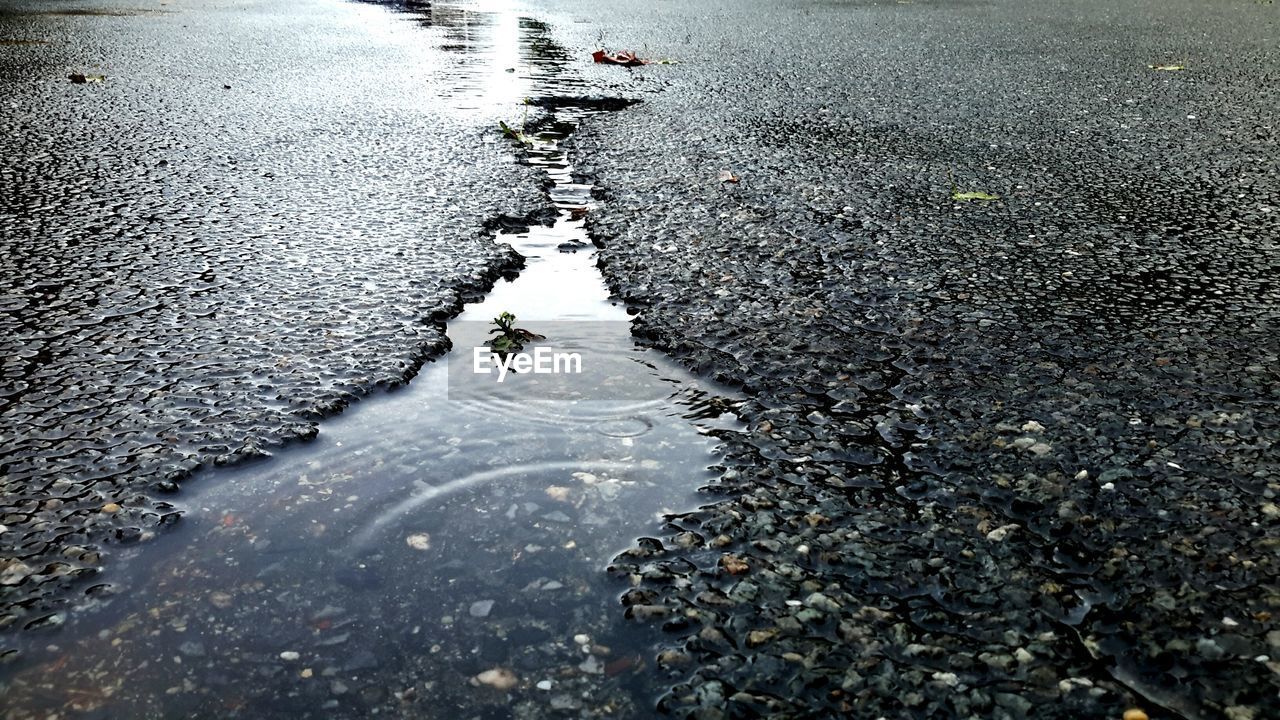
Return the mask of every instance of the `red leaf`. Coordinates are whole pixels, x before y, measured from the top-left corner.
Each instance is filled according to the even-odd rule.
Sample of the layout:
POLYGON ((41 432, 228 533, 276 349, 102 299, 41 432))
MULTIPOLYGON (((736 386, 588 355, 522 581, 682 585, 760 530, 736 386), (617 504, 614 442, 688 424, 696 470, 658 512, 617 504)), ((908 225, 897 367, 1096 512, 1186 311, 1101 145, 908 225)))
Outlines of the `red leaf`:
POLYGON ((649 61, 638 58, 634 51, 623 50, 611 55, 607 50, 601 49, 593 52, 592 56, 595 63, 611 64, 625 66, 635 66, 649 64, 649 61))

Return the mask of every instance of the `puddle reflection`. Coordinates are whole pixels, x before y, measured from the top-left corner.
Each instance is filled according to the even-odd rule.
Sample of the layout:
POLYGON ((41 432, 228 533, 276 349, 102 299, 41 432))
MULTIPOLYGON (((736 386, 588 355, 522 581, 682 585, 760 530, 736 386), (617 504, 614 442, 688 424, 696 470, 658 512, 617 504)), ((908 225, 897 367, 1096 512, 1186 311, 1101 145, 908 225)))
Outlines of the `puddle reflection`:
MULTIPOLYGON (((657 528, 660 515, 697 505, 696 488, 713 478, 718 434, 738 431, 724 390, 705 385, 655 353, 634 347, 625 308, 611 303, 580 218, 590 204, 589 186, 576 185, 560 144, 586 109, 560 112, 551 129, 537 136, 528 154, 557 184, 550 194, 561 215, 555 225, 498 237, 526 257, 527 267, 449 325, 454 348, 445 360, 430 364, 404 389, 364 401, 324 425, 316 442, 267 461, 208 474, 181 496, 187 513, 181 527, 114 560, 108 575, 116 595, 91 612, 73 613, 63 633, 27 650, 28 660, 7 687, 8 717, 33 717, 66 710, 106 717, 199 715, 256 717, 359 716, 388 711, 416 716, 474 715, 534 717, 579 709, 622 716, 647 714, 654 690, 646 685, 646 650, 623 625, 615 586, 602 570, 613 554, 657 528), (490 320, 505 310, 516 313, 521 324, 554 326, 548 341, 568 342, 605 366, 609 383, 589 385, 573 399, 543 397, 533 385, 458 382, 490 320)), ((434 4, 414 16, 476 56, 457 92, 480 106, 515 102, 531 87, 552 90, 537 73, 563 73, 541 26, 509 13, 434 4)))

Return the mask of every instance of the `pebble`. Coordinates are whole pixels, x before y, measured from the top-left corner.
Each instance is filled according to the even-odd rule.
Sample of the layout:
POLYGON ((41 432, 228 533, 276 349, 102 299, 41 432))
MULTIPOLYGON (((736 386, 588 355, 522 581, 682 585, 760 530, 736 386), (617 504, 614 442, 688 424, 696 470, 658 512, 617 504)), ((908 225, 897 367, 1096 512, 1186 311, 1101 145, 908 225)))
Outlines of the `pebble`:
POLYGON ((427 533, 417 533, 406 536, 406 544, 411 548, 421 551, 425 551, 430 549, 431 536, 427 533))
POLYGON ((480 673, 473 679, 480 684, 504 691, 509 690, 518 684, 518 678, 511 670, 504 668, 494 668, 480 673))
POLYGON ((671 649, 667 649, 660 652, 657 656, 657 662, 661 665, 667 667, 681 666, 689 663, 691 658, 685 653, 678 650, 671 649))
POLYGON ((472 603, 469 608, 469 613, 472 617, 481 618, 488 617, 495 603, 493 600, 480 600, 472 603))
POLYGON ((591 642, 591 638, 587 635, 582 633, 574 635, 573 639, 576 644, 584 646, 589 644, 591 642))
POLYGON ((932 676, 934 680, 950 687, 955 687, 959 685, 959 678, 955 673, 947 672, 935 672, 932 676))
POLYGON ((1222 646, 1213 638, 1204 637, 1196 641, 1196 649, 1199 654, 1206 659, 1212 661, 1217 661, 1224 657, 1226 653, 1222 646))
POLYGON ((0 572, 0 585, 4 585, 8 586, 17 585, 21 583, 34 572, 34 569, 24 563, 19 561, 12 564, 5 568, 3 572, 0 572))
POLYGON ((1094 684, 1090 679, 1079 677, 1071 677, 1059 681, 1058 686, 1060 692, 1065 695, 1079 689, 1093 688, 1094 684))
POLYGON ((553 686, 553 681, 549 680, 541 680, 536 684, 536 688, 543 691, 550 691, 553 686))
POLYGON ((689 532, 682 532, 675 537, 675 543, 680 547, 688 549, 689 548, 695 547, 701 544, 701 540, 695 533, 689 532))
POLYGON ((1148 720, 1148 716, 1142 709, 1132 708, 1125 711, 1123 715, 1123 720, 1148 720))
POLYGON ((1002 542, 1007 539, 1010 533, 1019 528, 1017 524, 1007 524, 994 529, 987 533, 986 539, 993 542, 1002 542))
POLYGON ((698 638, 704 642, 712 645, 726 643, 727 639, 721 630, 712 626, 706 626, 698 633, 698 638))
POLYGON ((841 609, 841 605, 829 597, 819 592, 814 592, 805 599, 804 604, 809 607, 831 613, 836 613, 841 609))
POLYGON ((293 651, 284 651, 279 654, 280 659, 287 662, 291 662, 296 661, 300 659, 300 653, 293 651))
POLYGON ((740 558, 732 555, 725 555, 720 560, 720 564, 722 568, 731 575, 738 575, 746 573, 750 570, 750 566, 747 562, 740 558))

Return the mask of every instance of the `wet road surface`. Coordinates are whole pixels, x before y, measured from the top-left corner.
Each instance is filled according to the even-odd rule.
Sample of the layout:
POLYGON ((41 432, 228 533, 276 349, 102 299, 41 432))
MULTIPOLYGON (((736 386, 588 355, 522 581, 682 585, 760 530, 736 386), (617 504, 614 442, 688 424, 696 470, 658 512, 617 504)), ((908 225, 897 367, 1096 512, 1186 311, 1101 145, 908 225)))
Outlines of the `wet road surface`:
MULTIPOLYGON (((637 537, 653 533, 664 514, 697 505, 696 488, 714 478, 716 438, 735 432, 731 398, 690 376, 655 351, 634 348, 626 308, 610 301, 582 227, 581 211, 595 207, 588 185, 576 183, 561 146, 585 109, 560 106, 545 131, 530 131, 527 161, 548 171, 557 217, 551 226, 500 233, 495 242, 511 245, 526 261, 518 277, 503 282, 449 323, 450 354, 427 365, 408 387, 358 404, 324 426, 316 442, 270 460, 206 475, 182 494, 183 526, 134 552, 115 556, 92 602, 76 607, 55 639, 28 632, 22 662, 7 689, 8 717, 38 717, 52 709, 94 716, 366 717, 371 714, 547 717, 580 710, 591 715, 643 715, 654 695, 646 645, 634 642, 616 602, 625 585, 607 581, 602 568, 637 537), (512 307, 555 348, 580 352, 583 375, 555 376, 474 374, 472 351, 486 342, 490 319, 512 307)), ((524 63, 546 37, 538 25, 525 22, 519 39, 524 63)))
MULTIPOLYGON (((1116 717, 1135 707, 1154 717, 1280 717, 1277 551, 1277 355, 1277 11, 1271 4, 926 2, 610 3, 546 0, 529 9, 445 5, 404 15, 342 3, 113 6, 108 15, 61 3, 8 7, 0 15, 0 81, 13 88, 0 121, 13 150, 0 172, 5 242, 4 569, 7 637, 29 649, 5 674, 16 717, 51 709, 228 715, 389 712, 402 715, 647 716, 656 708, 679 716, 1116 717), (415 449, 388 432, 373 468, 324 441, 250 468, 205 473, 209 486, 162 497, 199 465, 260 454, 378 384, 397 384, 446 347, 441 320, 518 264, 488 235, 503 226, 544 257, 583 216, 609 287, 636 309, 636 334, 700 374, 743 386, 745 432, 716 431, 718 455, 697 429, 710 412, 673 394, 659 424, 605 424, 671 442, 655 451, 550 447, 559 460, 452 486, 428 470, 457 434, 431 429, 415 449), (579 78, 568 93, 643 100, 626 111, 575 118, 569 195, 595 184, 593 207, 538 230, 541 175, 493 125, 545 117, 519 101, 555 84, 543 71, 579 78), (630 69, 589 64, 597 44, 679 63, 630 69), (384 516, 363 564, 328 546, 384 516), (665 508, 664 533, 605 561, 665 508), (690 512, 699 482, 721 501, 690 512), (191 521, 146 543, 180 509, 191 521), (434 569, 367 584, 427 559, 434 569), (264 540, 282 557, 273 568, 254 545, 264 540), (483 520, 515 509, 500 531, 483 520), (431 487, 467 488, 442 500, 431 487)), ((411 389, 331 424, 334 443, 407 399, 411 389)), ((693 378, 651 359, 656 373, 682 387, 693 378)), ((528 435, 488 426, 479 435, 528 435)))
POLYGON ((482 35, 465 14, 444 14, 432 28, 370 5, 322 2, 101 7, 117 15, 81 14, 73 3, 6 4, 0 16, 2 38, 24 42, 0 47, 5 147, 1 193, 4 395, 0 409, 3 486, 0 551, 11 562, 3 571, 7 602, 0 625, 24 625, 55 610, 66 599, 57 587, 96 566, 102 548, 68 558, 65 548, 144 539, 172 511, 166 497, 197 468, 264 454, 286 441, 315 435, 316 421, 376 387, 400 384, 444 347, 444 335, 432 320, 488 286, 514 259, 489 238, 494 221, 542 207, 536 171, 516 163, 508 146, 489 130, 512 99, 468 67, 467 42, 482 35), (101 74, 106 80, 73 85, 70 73, 101 74))
POLYGON ((606 190, 608 200, 590 222, 611 287, 642 308, 637 331, 691 366, 744 383, 755 402, 742 409, 750 430, 729 458, 743 467, 718 483, 731 500, 680 518, 672 532, 700 532, 716 548, 649 552, 645 563, 693 562, 686 586, 660 593, 673 610, 696 620, 662 646, 690 657, 661 707, 698 716, 847 713, 859 717, 1115 717, 1137 707, 1154 717, 1278 717, 1277 440, 1280 436, 1277 318, 1280 209, 1276 115, 1279 17, 1266 3, 923 2, 623 3, 547 2, 565 47, 628 49, 681 64, 587 71, 591 83, 645 102, 579 130, 579 168, 606 190))

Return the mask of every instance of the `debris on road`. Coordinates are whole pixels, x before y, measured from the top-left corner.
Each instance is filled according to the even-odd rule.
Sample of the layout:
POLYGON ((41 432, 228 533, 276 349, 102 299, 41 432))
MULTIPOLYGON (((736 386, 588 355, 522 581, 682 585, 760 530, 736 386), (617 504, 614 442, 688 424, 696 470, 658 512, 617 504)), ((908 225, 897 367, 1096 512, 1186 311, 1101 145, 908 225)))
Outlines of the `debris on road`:
POLYGON ((960 191, 955 182, 950 169, 947 169, 947 176, 950 186, 950 194, 952 199, 958 201, 974 201, 987 202, 1001 199, 998 195, 981 191, 960 191))
POLYGON ((654 64, 661 65, 670 65, 677 64, 677 61, 665 58, 653 60, 639 58, 635 51, 625 50, 612 53, 602 48, 592 52, 594 63, 619 65, 629 67, 654 64))
POLYGON ((514 140, 520 144, 526 146, 532 145, 532 141, 523 130, 516 130, 503 121, 499 121, 500 129, 504 136, 514 140))
POLYGON ((951 195, 954 200, 961 201, 980 201, 987 202, 1000 199, 1000 196, 982 191, 967 191, 963 192, 953 191, 951 195))
POLYGON ((612 64, 630 67, 649 64, 649 61, 645 60, 639 58, 634 51, 623 50, 612 54, 604 49, 597 49, 592 55, 594 62, 600 64, 612 64))

